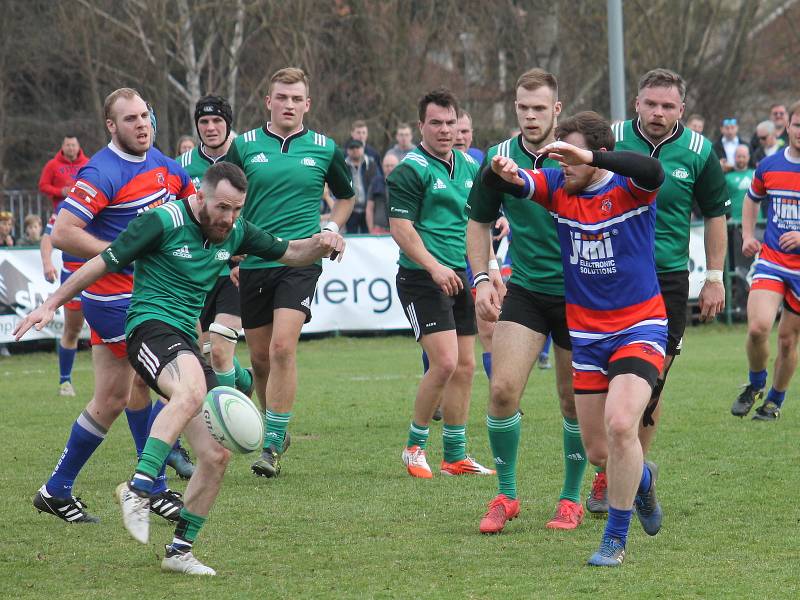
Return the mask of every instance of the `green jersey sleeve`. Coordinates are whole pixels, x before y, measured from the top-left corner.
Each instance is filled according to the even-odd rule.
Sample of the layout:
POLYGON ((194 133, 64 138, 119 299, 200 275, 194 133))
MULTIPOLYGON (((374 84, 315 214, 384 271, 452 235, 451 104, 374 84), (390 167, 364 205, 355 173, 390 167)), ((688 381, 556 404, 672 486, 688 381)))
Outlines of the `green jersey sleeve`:
POLYGON ((161 220, 154 210, 144 213, 130 222, 127 228, 119 234, 112 244, 100 254, 111 272, 119 272, 135 260, 148 254, 159 247, 164 228, 161 220))
POLYGON ((242 241, 235 254, 252 254, 260 257, 266 260, 273 261, 279 259, 286 253, 289 243, 289 241, 276 237, 247 221, 241 220, 244 228, 244 233, 242 241))
POLYGON ((495 221, 499 216, 503 198, 502 193, 496 190, 490 189, 483 184, 481 175, 484 169, 488 164, 489 156, 487 155, 480 167, 472 185, 467 203, 470 211, 469 216, 473 221, 484 223, 490 223, 495 221))
POLYGON ((399 218, 417 221, 421 202, 425 195, 424 185, 416 171, 408 164, 401 163, 390 175, 387 180, 389 191, 389 216, 393 218, 399 218))
POLYGON ((731 204, 725 179, 718 159, 712 151, 707 158, 705 164, 696 181, 694 189, 694 197, 704 218, 711 218, 730 214, 730 208, 731 204))
POLYGON ((236 142, 236 139, 231 144, 228 151, 226 155, 222 160, 236 165, 243 169, 244 168, 242 162, 236 142))
POLYGON ((334 151, 325 178, 325 180, 335 198, 344 199, 351 199, 355 194, 349 170, 345 162, 344 156, 341 150, 334 143, 334 151))

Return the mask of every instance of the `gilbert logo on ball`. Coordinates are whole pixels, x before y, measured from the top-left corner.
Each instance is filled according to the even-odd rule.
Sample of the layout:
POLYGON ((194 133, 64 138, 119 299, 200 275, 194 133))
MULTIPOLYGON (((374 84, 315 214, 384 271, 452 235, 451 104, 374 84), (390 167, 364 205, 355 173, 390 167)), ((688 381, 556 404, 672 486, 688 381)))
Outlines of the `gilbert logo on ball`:
POLYGON ((260 412, 250 399, 241 392, 233 388, 224 386, 217 386, 208 393, 203 403, 202 412, 203 418, 212 437, 224 447, 233 452, 242 454, 251 452, 260 448, 263 440, 263 418, 260 412))

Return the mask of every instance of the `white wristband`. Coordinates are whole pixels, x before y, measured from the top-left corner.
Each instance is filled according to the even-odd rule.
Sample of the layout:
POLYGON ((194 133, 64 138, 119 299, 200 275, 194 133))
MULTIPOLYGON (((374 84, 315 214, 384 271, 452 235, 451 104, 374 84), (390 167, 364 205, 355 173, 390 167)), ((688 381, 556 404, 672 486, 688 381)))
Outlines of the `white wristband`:
POLYGON ((339 233, 340 229, 337 223, 333 221, 329 221, 323 228, 323 230, 327 230, 331 231, 335 233, 339 233))
POLYGON ((488 270, 500 270, 498 262, 496 259, 492 259, 488 261, 488 270))
POLYGON ((715 283, 723 283, 723 270, 706 270, 706 274, 705 279, 706 282, 715 283))

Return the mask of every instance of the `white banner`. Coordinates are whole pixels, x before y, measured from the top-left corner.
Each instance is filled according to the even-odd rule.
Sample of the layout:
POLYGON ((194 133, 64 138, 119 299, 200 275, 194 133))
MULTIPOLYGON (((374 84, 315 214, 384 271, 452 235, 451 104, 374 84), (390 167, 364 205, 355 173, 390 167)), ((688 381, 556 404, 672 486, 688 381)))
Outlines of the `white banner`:
MULTIPOLYGON (((14 341, 11 333, 24 315, 43 302, 45 298, 57 288, 58 283, 48 283, 44 278, 39 249, 8 249, 0 248, 0 343, 9 343, 14 341)), ((60 337, 64 327, 63 308, 57 311, 53 321, 41 331, 31 330, 25 335, 25 340, 48 339, 60 337)), ((61 253, 57 251, 53 253, 53 265, 60 271, 61 267, 61 253)), ((85 324, 80 338, 89 339, 89 328, 85 324)))
POLYGON ((342 263, 328 260, 323 261, 323 269, 311 307, 312 320, 303 327, 303 333, 315 333, 335 331, 411 330, 397 295, 395 280, 399 251, 396 244, 390 236, 355 236, 346 238, 347 244, 342 263))

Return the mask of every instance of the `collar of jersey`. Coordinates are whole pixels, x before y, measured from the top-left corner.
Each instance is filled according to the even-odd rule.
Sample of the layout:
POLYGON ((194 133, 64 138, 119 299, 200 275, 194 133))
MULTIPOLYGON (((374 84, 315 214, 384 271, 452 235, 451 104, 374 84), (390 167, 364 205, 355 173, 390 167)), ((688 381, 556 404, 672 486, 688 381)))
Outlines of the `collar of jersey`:
POLYGON ((793 164, 800 164, 800 158, 795 158, 789 155, 789 145, 784 148, 783 154, 785 159, 789 162, 793 164))
POLYGON ((289 135, 285 138, 271 131, 269 128, 270 123, 268 121, 262 128, 265 134, 278 140, 281 142, 281 152, 287 152, 291 141, 304 135, 309 130, 304 126, 298 131, 289 135))
POLYGON ((210 163, 212 166, 218 162, 224 161, 226 154, 224 154, 216 158, 211 157, 207 155, 204 149, 205 145, 201 142, 198 148, 198 155, 203 159, 210 163))
POLYGON ((657 158, 661 148, 667 144, 677 140, 683 133, 684 127, 680 121, 676 122, 673 132, 659 143, 655 145, 649 140, 639 126, 639 118, 632 121, 632 127, 635 134, 647 144, 651 151, 650 153, 651 157, 657 158))
POLYGON ((137 163, 146 161, 146 152, 144 155, 140 156, 129 154, 123 151, 119 148, 112 141, 108 143, 108 148, 117 155, 124 160, 137 163))
POLYGON ((426 156, 438 162, 444 166, 448 169, 449 177, 452 179, 454 175, 455 167, 455 162, 456 150, 454 147, 451 152, 452 162, 448 162, 435 156, 426 150, 421 143, 417 147, 418 150, 426 156))
POLYGON ((542 168, 542 164, 546 158, 546 154, 539 154, 532 152, 526 147, 524 143, 522 134, 517 135, 517 141, 521 151, 531 159, 533 163, 533 168, 536 169, 542 168))
POLYGON ((608 184, 613 177, 614 173, 609 170, 602 178, 586 187, 582 191, 582 193, 590 193, 595 192, 608 184))

